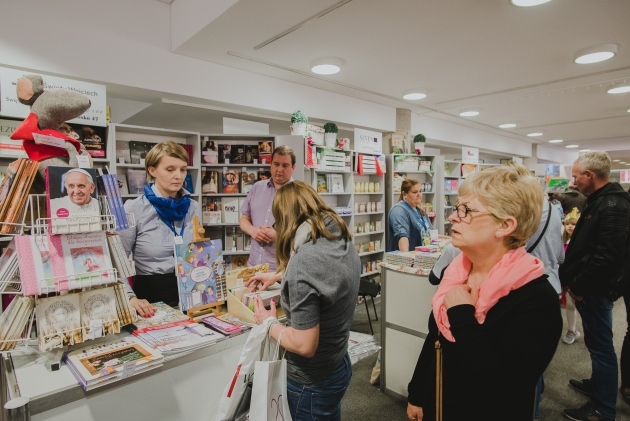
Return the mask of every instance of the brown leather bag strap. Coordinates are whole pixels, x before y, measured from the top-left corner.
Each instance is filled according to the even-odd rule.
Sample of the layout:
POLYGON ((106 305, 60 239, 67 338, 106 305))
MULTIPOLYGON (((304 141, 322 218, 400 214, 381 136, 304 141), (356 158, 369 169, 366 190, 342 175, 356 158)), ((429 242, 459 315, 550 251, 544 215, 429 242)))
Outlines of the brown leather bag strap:
POLYGON ((442 421, 442 357, 442 350, 440 342, 438 337, 435 343, 436 355, 436 421, 442 421))

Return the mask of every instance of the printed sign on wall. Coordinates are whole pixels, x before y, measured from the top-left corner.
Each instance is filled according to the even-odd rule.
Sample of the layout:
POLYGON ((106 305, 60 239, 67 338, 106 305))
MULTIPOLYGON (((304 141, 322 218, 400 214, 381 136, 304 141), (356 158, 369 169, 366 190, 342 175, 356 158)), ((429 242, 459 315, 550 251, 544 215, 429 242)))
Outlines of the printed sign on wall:
POLYGON ((356 152, 374 154, 382 154, 382 133, 361 129, 355 128, 354 133, 354 149, 356 152))
POLYGON ((478 148, 464 147, 463 145, 462 150, 462 163, 467 164, 477 164, 479 160, 479 153, 478 148))
POLYGON ((28 106, 20 103, 17 98, 16 89, 17 80, 26 75, 35 74, 42 76, 44 84, 44 90, 49 90, 64 89, 74 91, 82 94, 89 98, 91 102, 91 106, 84 114, 77 118, 69 121, 71 123, 95 126, 106 126, 106 87, 103 85, 51 76, 41 73, 0 67, 0 93, 2 94, 0 98, 0 116, 4 117, 24 119, 29 115, 30 110, 28 106))

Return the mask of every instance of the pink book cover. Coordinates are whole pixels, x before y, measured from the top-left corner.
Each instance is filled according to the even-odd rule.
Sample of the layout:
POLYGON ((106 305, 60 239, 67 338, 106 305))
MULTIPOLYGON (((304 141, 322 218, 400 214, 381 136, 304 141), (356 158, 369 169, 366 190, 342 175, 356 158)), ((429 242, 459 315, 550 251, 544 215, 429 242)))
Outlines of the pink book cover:
POLYGON ((22 287, 22 291, 25 296, 35 295, 67 289, 67 282, 62 282, 55 287, 54 279, 53 278, 54 274, 48 246, 48 236, 22 235, 14 237, 18 258, 18 262, 22 287))

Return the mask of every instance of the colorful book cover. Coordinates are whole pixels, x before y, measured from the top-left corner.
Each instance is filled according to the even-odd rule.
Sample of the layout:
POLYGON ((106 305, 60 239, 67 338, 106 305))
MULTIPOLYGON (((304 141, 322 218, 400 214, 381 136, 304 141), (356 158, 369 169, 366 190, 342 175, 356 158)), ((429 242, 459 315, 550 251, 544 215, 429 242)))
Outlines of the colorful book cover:
POLYGON ((84 341, 81 325, 80 297, 79 294, 65 294, 67 295, 53 296, 39 299, 37 303, 36 309, 39 346, 41 351, 48 351, 54 348, 80 343, 84 341))
POLYGON ((151 303, 157 308, 153 316, 145 318, 138 316, 138 320, 134 321, 135 331, 141 332, 151 328, 157 328, 179 322, 191 320, 188 316, 181 311, 169 306, 163 302, 151 303))
POLYGON ((271 163, 272 157, 272 153, 260 153, 259 151, 259 163, 261 164, 265 164, 270 165, 271 163))
POLYGON ((68 289, 76 289, 114 282, 112 271, 112 264, 105 232, 101 231, 98 232, 73 235, 49 236, 49 252, 54 275, 61 281, 68 280, 68 289))
POLYGON ((568 188, 571 180, 568 178, 548 177, 546 180, 545 192, 550 193, 550 192, 555 193, 561 193, 566 192, 568 188))
POLYGON ((96 158, 106 158, 106 150, 107 128, 103 126, 92 126, 68 123, 64 123, 59 131, 70 136, 78 139, 84 146, 89 155, 96 158), (72 130, 70 134, 64 132, 64 128, 72 130))
POLYGON ((247 164, 257 164, 258 162, 258 145, 245 145, 245 158, 244 163, 247 164))
POLYGON ((328 192, 327 182, 326 175, 324 174, 317 174, 317 192, 320 193, 324 193, 328 192))
POLYGON ((234 194, 239 193, 240 171, 232 168, 224 168, 223 172, 222 181, 222 193, 229 194, 234 194))
POLYGON ((272 154, 273 150, 273 142, 271 141, 259 141, 258 144, 258 152, 260 157, 260 154, 272 154))
POLYGON ((202 149, 202 163, 213 164, 218 164, 218 149, 215 141, 211 140, 205 140, 202 144, 204 145, 202 149))
POLYGON ((220 240, 212 240, 201 242, 182 244, 175 244, 176 271, 180 298, 180 307, 183 312, 199 306, 225 300, 225 272, 222 251, 222 244, 220 240))
POLYGON ((228 144, 219 144, 218 147, 218 163, 221 164, 230 164, 231 162, 232 145, 228 144))
POLYGON ((147 185, 146 174, 145 170, 137 169, 131 169, 131 168, 127 170, 127 179, 129 194, 138 194, 140 195, 144 193, 144 187, 147 185))
POLYGON ((237 145, 232 145, 232 147, 231 158, 230 163, 235 164, 244 164, 245 162, 245 147, 242 143, 237 145))

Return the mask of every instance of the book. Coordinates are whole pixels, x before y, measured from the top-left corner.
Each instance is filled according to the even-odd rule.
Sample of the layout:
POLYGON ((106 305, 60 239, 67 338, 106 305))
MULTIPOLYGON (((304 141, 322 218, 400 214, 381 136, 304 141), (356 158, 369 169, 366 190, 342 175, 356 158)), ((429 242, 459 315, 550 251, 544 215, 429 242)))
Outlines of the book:
POLYGON ((202 194, 214 194, 218 193, 218 181, 219 175, 218 171, 214 171, 206 168, 202 168, 201 172, 202 184, 202 194))
POLYGON ((131 164, 141 164, 141 160, 145 159, 149 149, 150 149, 146 142, 139 141, 135 141, 131 140, 129 142, 130 156, 131 164))
POLYGON ((131 169, 131 168, 127 170, 127 179, 129 194, 136 194, 140 195, 144 193, 144 188, 147 184, 146 174, 145 170, 137 169, 131 169))
POLYGON ((169 306, 163 302, 152 303, 156 308, 154 315, 146 318, 139 316, 137 320, 133 322, 135 332, 143 332, 155 328, 159 328, 172 325, 182 321, 187 321, 191 319, 188 316, 179 310, 169 306))
POLYGON ((547 177, 545 181, 545 193, 562 193, 568 190, 571 179, 567 178, 551 177, 547 177))
POLYGON ((318 193, 324 193, 328 192, 327 181, 326 174, 317 174, 317 187, 316 189, 318 193))
POLYGON ((35 235, 20 235, 14 237, 15 245, 18 257, 18 264, 20 275, 20 279, 22 286, 22 293, 26 296, 38 295, 51 292, 56 292, 67 289, 67 281, 54 280, 54 274, 50 257, 48 236, 35 235))
POLYGON ((237 325, 218 318, 214 315, 209 315, 201 319, 203 323, 210 327, 212 329, 224 335, 232 337, 241 334, 244 330, 242 325, 237 325))
POLYGON ((49 236, 48 239, 50 259, 55 280, 61 282, 68 281, 67 289, 76 289, 114 282, 112 262, 109 251, 105 231, 99 231, 93 233, 64 235, 60 236, 49 236))
POLYGON ((477 164, 461 164, 461 173, 462 178, 464 178, 473 173, 477 171, 477 164))
POLYGON ((257 164, 258 162, 258 158, 259 154, 258 145, 244 145, 245 158, 244 161, 245 164, 257 164))
POLYGON ((260 154, 272 154, 273 152, 273 142, 269 140, 270 141, 259 141, 258 144, 258 151, 260 157, 260 154))
POLYGON ((222 244, 220 240, 207 241, 184 244, 175 244, 176 275, 177 275, 180 300, 180 307, 183 312, 199 306, 225 300, 225 280, 224 276, 225 272, 222 253, 222 244))
POLYGON ((189 320, 178 325, 149 330, 145 332, 134 333, 139 339, 146 343, 152 348, 157 350, 166 356, 181 355, 217 342, 221 340, 225 339, 225 335, 193 321, 189 320))
POLYGON ((343 175, 341 174, 329 174, 330 178, 330 192, 335 193, 343 193, 344 191, 343 180, 343 175))
POLYGON ((132 270, 131 263, 125 252, 122 242, 118 234, 106 234, 111 256, 119 278, 127 278, 135 275, 135 271, 132 270))
POLYGON ((221 193, 228 194, 234 194, 239 193, 240 171, 232 168, 224 168, 222 175, 222 188, 221 193))
POLYGON ((16 272, 18 265, 17 251, 15 245, 15 239, 12 239, 9 243, 4 249, 0 258, 0 293, 4 290, 16 272))
POLYGON ((258 180, 257 171, 255 170, 248 170, 247 168, 243 168, 241 175, 241 193, 248 193, 252 187, 258 180))
POLYGON ((405 173, 399 172, 395 172, 393 173, 392 186, 392 193, 400 193, 401 191, 402 182, 407 178, 407 174, 405 173))
POLYGON ((229 164, 231 163, 231 159, 232 145, 228 144, 219 144, 218 147, 218 163, 221 164, 229 164))
POLYGON ((43 351, 47 351, 57 348, 77 344, 83 342, 83 334, 81 322, 81 302, 79 294, 68 294, 64 295, 54 296, 39 299, 36 308, 39 350, 43 351))
POLYGON ((231 158, 230 163, 233 164, 244 164, 245 162, 245 146, 242 144, 238 144, 236 145, 232 145, 231 158))
POLYGON ((98 174, 97 169, 87 168, 79 168, 57 167, 51 166, 46 169, 45 177, 47 208, 47 217, 50 218, 48 226, 51 234, 61 234, 96 231, 101 229, 100 217, 101 211, 99 205, 96 186, 98 174))
POLYGON ((127 182, 127 176, 125 170, 126 169, 122 169, 118 168, 117 171, 117 180, 119 192, 121 196, 129 194, 129 190, 127 182))
POLYGON ((106 174, 101 177, 103 177, 105 186, 107 193, 107 199, 110 204, 110 208, 113 207, 115 212, 116 220, 116 230, 124 230, 129 228, 129 224, 126 212, 122 200, 120 191, 118 187, 119 183, 118 178, 116 174, 106 174))
POLYGON ((129 306, 129 299, 126 292, 125 285, 121 282, 116 282, 113 286, 117 301, 117 309, 119 312, 119 318, 121 322, 122 326, 128 325, 134 322, 136 313, 134 309, 129 306))
POLYGON ((192 177, 190 174, 187 174, 184 181, 183 188, 189 192, 190 194, 194 194, 194 185, 192 177))
POLYGON ((216 145, 215 141, 205 139, 202 143, 203 144, 202 153, 202 163, 213 164, 218 164, 218 149, 216 145))
POLYGON ((116 333, 120 333, 120 322, 117 314, 116 297, 113 287, 102 288, 83 291, 78 294, 80 299, 81 321, 81 325, 83 336, 83 340, 89 340, 116 333))
POLYGON ((0 208, 0 233, 4 234, 20 232, 20 228, 17 224, 21 224, 24 210, 28 198, 28 194, 34 182, 39 166, 39 162, 28 159, 18 159, 16 166, 11 166, 7 169, 7 173, 16 171, 12 181, 0 208))
POLYGON ((240 216, 239 207, 239 202, 238 197, 232 197, 226 196, 222 198, 222 211, 223 223, 231 223, 238 224, 240 216))
POLYGON ((159 366, 163 364, 163 357, 160 352, 149 347, 133 336, 128 336, 121 339, 116 339, 108 341, 99 341, 93 344, 75 349, 67 353, 64 358, 66 364, 82 386, 86 390, 112 382, 159 366))
POLYGON ((33 297, 24 297, 17 295, 9 304, 0 316, 0 351, 9 351, 15 348, 18 344, 20 339, 28 339, 27 335, 33 311, 35 305, 35 301, 33 297))
POLYGON ((15 140, 10 138, 11 135, 20 124, 22 124, 22 120, 14 120, 0 119, 0 154, 4 157, 25 157, 26 155, 21 140, 15 140))
POLYGON ((78 124, 64 123, 66 125, 72 127, 79 136, 78 140, 82 143, 90 156, 98 158, 106 158, 106 140, 107 138, 106 127, 82 125, 78 124))
POLYGON ((263 153, 259 152, 259 162, 260 164, 264 164, 271 165, 272 155, 271 153, 263 153))
POLYGON ((193 145, 186 144, 182 144, 180 145, 184 148, 188 155, 188 159, 187 164, 189 166, 193 166, 194 164, 194 150, 193 145))
POLYGON ((117 163, 130 164, 131 162, 130 148, 129 141, 116 141, 116 159, 117 163))

